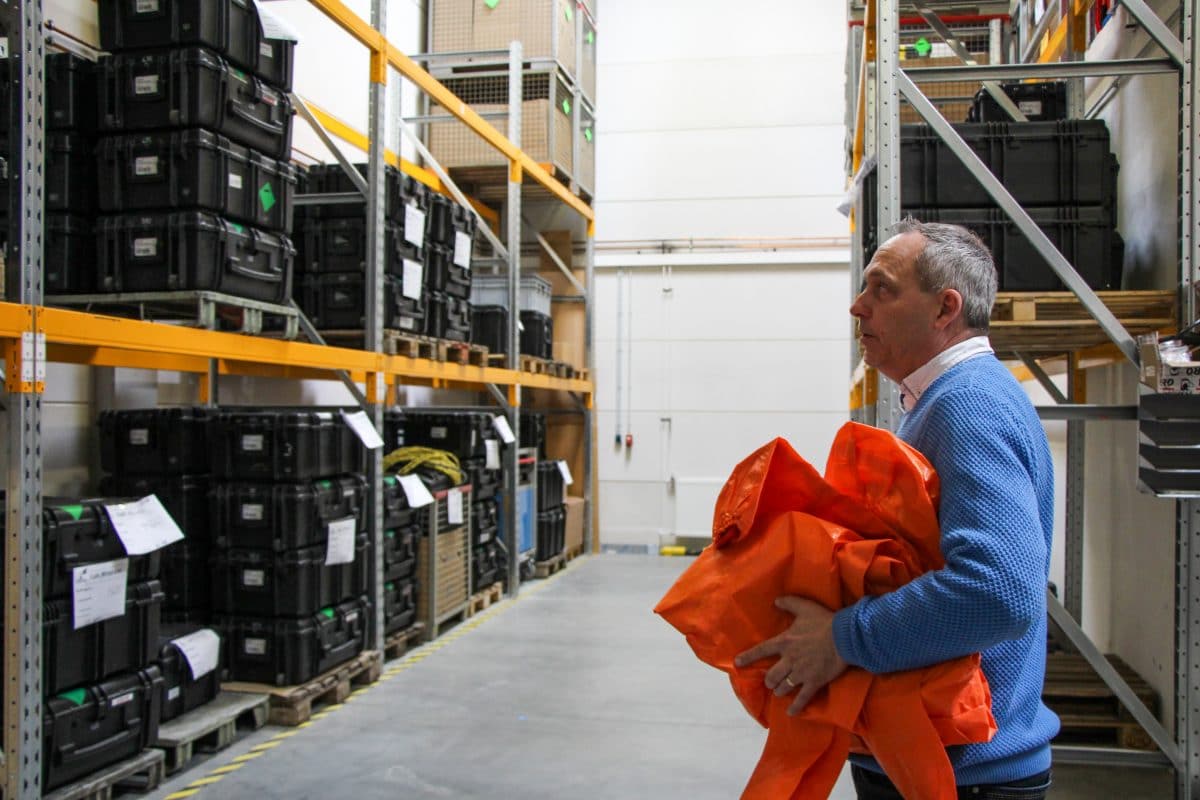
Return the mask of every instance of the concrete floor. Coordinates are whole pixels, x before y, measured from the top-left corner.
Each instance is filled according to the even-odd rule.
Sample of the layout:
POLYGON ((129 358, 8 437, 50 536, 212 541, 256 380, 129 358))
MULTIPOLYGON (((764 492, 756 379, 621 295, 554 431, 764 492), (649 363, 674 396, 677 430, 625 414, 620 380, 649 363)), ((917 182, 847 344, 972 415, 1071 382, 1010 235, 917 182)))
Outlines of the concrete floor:
MULTIPOLYGON (((301 730, 266 727, 176 777, 148 797, 245 798, 408 800, 456 798, 549 800, 653 797, 657 800, 726 800, 737 797, 759 754, 765 736, 738 705, 722 675, 696 662, 682 639, 650 610, 689 560, 639 556, 600 556, 580 560, 555 578, 527 586, 520 597, 400 661, 388 663, 385 679, 301 730)), ((1159 800, 1173 796, 1171 775, 1162 771, 1056 767, 1055 800, 1159 800)), ((854 800, 847 773, 830 796, 835 800, 854 800)))

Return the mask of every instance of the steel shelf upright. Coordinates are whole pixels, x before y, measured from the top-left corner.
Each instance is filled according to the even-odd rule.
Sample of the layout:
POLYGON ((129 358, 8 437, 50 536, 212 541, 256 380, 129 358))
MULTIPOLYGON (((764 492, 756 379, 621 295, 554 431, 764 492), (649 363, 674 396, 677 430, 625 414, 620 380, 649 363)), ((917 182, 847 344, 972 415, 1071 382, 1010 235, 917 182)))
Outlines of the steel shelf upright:
MULTIPOLYGON (((1034 29, 1027 24, 1021 33, 1027 40, 1008 50, 1048 62, 902 69, 896 47, 901 5, 895 0, 869 0, 865 5, 864 27, 857 60, 852 52, 847 64, 856 65, 858 81, 847 88, 855 113, 850 172, 858 179, 873 166, 878 187, 877 228, 881 235, 899 218, 899 103, 902 96, 976 178, 1079 301, 1123 358, 1137 366, 1138 352, 1132 336, 917 87, 917 83, 1035 78, 1069 80, 1069 109, 1078 117, 1082 112, 1081 78, 1177 72, 1180 77, 1179 160, 1181 323, 1195 319, 1193 283, 1200 254, 1193 228, 1200 189, 1198 184, 1195 115, 1198 100, 1195 71, 1198 32, 1193 0, 1181 0, 1179 37, 1140 0, 1121 3, 1167 56, 1109 61, 1083 61, 1082 21, 1090 4, 1078 2, 1047 12, 1034 29)), ((1178 798, 1200 797, 1200 709, 1194 687, 1200 686, 1200 635, 1191 630, 1200 618, 1200 512, 1195 501, 1177 501, 1176 730, 1173 737, 1143 705, 1079 628, 1083 552, 1082 481, 1084 420, 1099 418, 1128 418, 1131 408, 1100 408, 1084 405, 1076 384, 1079 374, 1078 351, 1069 353, 1067 394, 1060 393, 1022 344, 1012 348, 1060 405, 1041 411, 1044 419, 1068 419, 1066 551, 1065 606, 1049 596, 1050 616, 1149 734, 1162 754, 1087 748, 1055 748, 1056 759, 1098 763, 1169 764, 1176 769, 1178 798)), ((855 418, 894 429, 899 405, 893 385, 859 366, 852 400, 855 418)), ((856 288, 862 276, 862 203, 856 205, 852 279, 856 288)), ((954 7, 950 2, 920 3, 922 15, 954 7)))

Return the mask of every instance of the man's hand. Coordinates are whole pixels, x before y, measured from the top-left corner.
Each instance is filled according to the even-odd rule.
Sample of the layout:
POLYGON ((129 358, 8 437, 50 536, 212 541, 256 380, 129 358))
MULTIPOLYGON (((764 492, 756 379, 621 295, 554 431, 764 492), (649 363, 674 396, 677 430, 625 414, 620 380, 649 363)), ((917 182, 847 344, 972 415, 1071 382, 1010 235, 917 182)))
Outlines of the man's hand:
POLYGON ((743 667, 772 656, 778 656, 778 661, 765 673, 764 684, 779 697, 795 691, 797 695, 786 713, 793 716, 801 711, 818 691, 846 670, 848 665, 837 652, 833 637, 832 627, 834 614, 815 602, 795 596, 777 598, 775 605, 795 616, 795 621, 786 631, 738 655, 735 660, 736 666, 743 667))

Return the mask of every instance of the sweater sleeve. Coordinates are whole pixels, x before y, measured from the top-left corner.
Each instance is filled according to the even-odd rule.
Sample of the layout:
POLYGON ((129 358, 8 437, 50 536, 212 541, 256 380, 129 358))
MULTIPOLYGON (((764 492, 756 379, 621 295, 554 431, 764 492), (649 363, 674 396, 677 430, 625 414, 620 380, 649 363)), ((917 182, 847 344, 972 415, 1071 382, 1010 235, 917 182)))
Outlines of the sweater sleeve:
POLYGON ((876 674, 918 668, 987 649, 1002 641, 1018 638, 1044 614, 1046 541, 1039 517, 1034 481, 1032 444, 1016 413, 982 392, 965 390, 940 397, 921 427, 916 446, 928 456, 939 474, 942 492, 939 517, 945 566, 880 597, 867 597, 837 613, 834 622, 835 645, 843 659, 876 674))

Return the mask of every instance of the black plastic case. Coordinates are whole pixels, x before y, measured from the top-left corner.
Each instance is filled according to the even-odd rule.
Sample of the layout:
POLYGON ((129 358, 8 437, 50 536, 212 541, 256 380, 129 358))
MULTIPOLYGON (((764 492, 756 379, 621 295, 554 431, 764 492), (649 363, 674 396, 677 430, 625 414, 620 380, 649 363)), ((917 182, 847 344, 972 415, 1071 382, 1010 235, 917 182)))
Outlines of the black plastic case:
POLYGON ((537 516, 537 528, 536 559, 543 560, 551 558, 562 553, 565 548, 565 511, 561 505, 559 507, 545 511, 540 511, 537 516))
MULTIPOLYGON (((47 130, 67 130, 90 136, 96 131, 96 72, 94 63, 69 53, 48 53, 45 58, 44 84, 44 99, 45 126, 47 130)), ((0 131, 6 136, 10 126, 11 89, 14 85, 10 72, 11 61, 4 57, 0 62, 0 131)))
POLYGON ((230 409, 217 413, 209 428, 212 474, 223 480, 248 480, 271 481, 312 479, 362 471, 362 449, 359 440, 336 412, 299 410, 230 409))
POLYGON ((453 247, 432 246, 426 249, 426 284, 431 290, 444 293, 455 298, 466 299, 470 297, 471 289, 471 271, 453 262, 453 247))
MULTIPOLYGON (((97 292, 101 287, 97 269, 95 228, 93 218, 69 214, 52 213, 45 215, 45 229, 43 246, 45 290, 47 294, 83 294, 97 292)), ((0 218, 0 227, 7 229, 7 218, 0 218)))
POLYGON ((383 500, 384 526, 385 530, 403 527, 414 523, 417 518, 417 511, 409 508, 407 496, 402 486, 394 475, 384 475, 383 480, 383 500))
POLYGON ((352 658, 365 648, 372 604, 363 596, 322 610, 313 615, 298 619, 278 619, 244 616, 220 616, 214 620, 214 627, 222 634, 227 654, 225 679, 266 683, 281 686, 301 683, 352 658))
POLYGON ((325 562, 327 548, 324 544, 277 553, 269 550, 231 549, 214 549, 211 556, 213 589, 212 608, 216 613, 270 616, 303 616, 368 590, 369 538, 366 533, 357 533, 355 561, 328 567, 325 562))
POLYGON ((272 87, 262 80, 235 67, 211 50, 194 47, 183 49, 115 55, 100 61, 100 129, 111 132, 188 127, 206 128, 278 159, 288 159, 291 150, 292 108, 287 92, 272 87))
POLYGON ((106 290, 129 292, 163 292, 193 290, 207 290, 270 303, 287 303, 290 296, 294 250, 287 236, 249 228, 209 213, 196 211, 160 214, 130 215, 102 218, 97 224, 100 269, 106 290))
MULTIPOLYGON (((327 213, 330 209, 357 208, 353 205, 340 204, 315 207, 309 206, 296 224, 297 254, 297 270, 306 273, 353 273, 364 274, 367 256, 366 221, 361 209, 350 215, 331 215, 327 213)), ((402 224, 391 221, 384 221, 384 271, 386 275, 404 278, 406 260, 419 263, 422 286, 426 269, 422 252, 404 240, 402 224)))
POLYGON ((486 457, 487 450, 486 440, 499 438, 492 421, 492 412, 411 408, 406 410, 403 438, 403 446, 426 446, 451 452, 461 460, 486 457))
POLYGON ((508 562, 503 549, 498 541, 492 541, 473 548, 471 558, 472 567, 471 586, 471 593, 480 591, 496 582, 506 583, 508 562))
POLYGON ((74 629, 71 597, 43 602, 43 691, 50 694, 100 680, 119 672, 141 667, 151 662, 156 654, 164 595, 158 580, 127 585, 126 614, 74 629))
POLYGON ((405 630, 415 622, 416 616, 416 586, 413 580, 389 580, 384 587, 385 609, 384 613, 385 627, 385 632, 389 634, 405 630))
POLYGON ((539 358, 554 358, 554 318, 536 311, 521 311, 521 325, 520 348, 522 353, 539 358))
POLYGON ((471 306, 469 301, 463 298, 448 295, 443 292, 427 291, 425 297, 427 307, 425 333, 430 337, 454 341, 467 342, 471 340, 471 306))
POLYGON ((185 624, 175 624, 162 626, 158 643, 157 665, 160 669, 163 678, 160 721, 165 722, 204 705, 216 697, 220 690, 219 678, 221 659, 219 655, 216 668, 197 679, 193 678, 187 659, 174 643, 174 639, 200 631, 202 626, 185 624))
POLYGON ((119 761, 134 757, 157 740, 163 682, 160 670, 153 665, 144 669, 112 678, 92 685, 58 693, 49 692, 43 707, 42 790, 50 791, 119 761))
POLYGON ((538 459, 546 459, 545 449, 546 439, 546 414, 539 412, 523 412, 520 416, 520 443, 523 448, 538 448, 538 459))
MULTIPOLYGON (((347 272, 305 274, 297 277, 297 302, 316 328, 326 330, 361 330, 365 328, 366 311, 365 304, 366 288, 365 273, 360 272, 347 272)), ((416 334, 421 332, 426 311, 423 301, 405 296, 401 279, 393 275, 385 275, 383 289, 384 325, 387 329, 416 334)))
POLYGON ((122 476, 141 475, 157 477, 208 472, 209 465, 207 427, 211 412, 203 407, 163 408, 102 411, 99 416, 101 466, 104 471, 122 476))
MULTIPOLYGON (((392 166, 385 164, 384 213, 385 220, 398 224, 403 235, 407 206, 412 205, 424 214, 428 212, 430 190, 423 184, 392 166)), ((309 192, 322 194, 358 192, 357 188, 339 164, 323 164, 309 168, 310 181, 309 192)), ((360 217, 365 218, 364 205, 353 203, 329 203, 320 206, 320 215, 327 219, 360 217)), ((359 163, 354 166, 365 179, 367 173, 367 164, 359 163)))
POLYGON ((155 494, 189 541, 207 542, 210 537, 209 504, 208 499, 210 481, 207 475, 192 475, 176 476, 165 474, 155 476, 145 475, 124 474, 103 477, 99 488, 104 495, 139 498, 155 494))
POLYGON ((163 622, 188 621, 197 623, 206 622, 211 609, 212 574, 209 542, 186 540, 167 546, 162 552, 161 582, 166 596, 163 609, 163 622), (194 615, 189 619, 181 619, 177 616, 181 614, 194 615))
POLYGON ((405 579, 416 574, 417 544, 421 534, 419 525, 414 523, 404 527, 386 530, 384 537, 384 574, 385 580, 393 581, 405 579))
MULTIPOLYGON (((1000 88, 1016 105, 1028 121, 1044 121, 1065 120, 1067 116, 1066 95, 1066 83, 1061 81, 1031 83, 1011 83, 1001 84, 1000 88)), ((1012 118, 1000 106, 986 90, 981 88, 975 95, 972 107, 968 113, 966 122, 1011 122, 1012 118)))
POLYGON ((126 558, 130 560, 127 580, 131 583, 156 579, 160 572, 160 550, 137 556, 127 556, 123 544, 117 536, 102 506, 107 501, 102 499, 62 500, 46 498, 42 513, 43 533, 43 599, 70 598, 72 591, 72 570, 78 567, 126 558))
POLYGON ((210 48, 244 69, 253 69, 256 63, 259 34, 259 22, 252 0, 99 0, 99 24, 101 49, 111 52, 198 45, 210 48))
POLYGON ((562 505, 564 497, 565 485, 563 477, 556 461, 542 461, 537 464, 538 476, 537 494, 539 511, 550 511, 562 505))
POLYGON ((216 485, 212 495, 212 514, 215 545, 222 548, 245 548, 266 549, 280 552, 327 542, 329 523, 354 518, 356 531, 366 530, 367 484, 361 473, 344 476, 293 483, 266 483, 232 482, 216 485))

